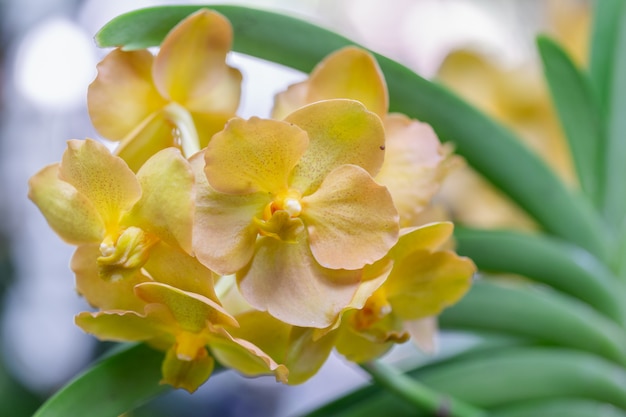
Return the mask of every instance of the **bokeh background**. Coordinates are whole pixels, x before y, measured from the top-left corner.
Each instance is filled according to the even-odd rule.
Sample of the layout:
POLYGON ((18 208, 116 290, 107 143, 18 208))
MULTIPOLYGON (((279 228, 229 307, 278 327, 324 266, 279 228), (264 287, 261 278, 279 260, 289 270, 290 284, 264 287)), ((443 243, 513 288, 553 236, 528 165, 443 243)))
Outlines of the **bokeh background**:
MULTIPOLYGON (((92 38, 99 28, 115 16, 132 9, 163 4, 183 4, 179 1, 73 0, 0 0, 0 417, 30 416, 39 404, 107 348, 73 326, 73 315, 89 307, 74 291, 69 261, 73 249, 53 234, 34 205, 26 199, 28 178, 41 168, 60 159, 67 139, 97 137, 86 111, 86 86, 95 78, 95 64, 109 51, 98 49, 92 38)), ((423 76, 445 84, 516 131, 574 187, 570 161, 544 85, 534 41, 537 33, 547 33, 562 42, 577 62, 584 66, 589 28, 589 2, 581 0, 327 0, 264 0, 228 2, 281 11, 318 23, 405 64, 423 76)), ((215 376, 193 396, 179 391, 135 412, 133 416, 293 416, 368 381, 364 373, 334 356, 316 377, 300 387, 280 387, 271 378, 245 379, 231 372, 215 376)), ((460 222, 483 227, 533 228, 534 224, 467 167, 456 172, 446 182, 437 200, 443 212, 460 222)), ((228 59, 244 72, 244 95, 239 114, 244 117, 269 115, 274 94, 306 76, 285 68, 233 53, 228 59)), ((425 356, 408 344, 391 353, 391 360, 420 360, 425 356)), ((439 342, 440 351, 459 348, 465 339, 455 334, 441 334, 439 342)))

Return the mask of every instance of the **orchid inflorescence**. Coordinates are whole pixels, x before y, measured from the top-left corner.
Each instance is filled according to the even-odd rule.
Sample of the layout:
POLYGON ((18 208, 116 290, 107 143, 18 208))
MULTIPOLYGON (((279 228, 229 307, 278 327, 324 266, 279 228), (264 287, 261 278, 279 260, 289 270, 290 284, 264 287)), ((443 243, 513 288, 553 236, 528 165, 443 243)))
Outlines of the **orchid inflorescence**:
POLYGON ((225 62, 233 38, 231 24, 217 12, 203 9, 186 18, 169 32, 156 56, 147 50, 114 50, 98 65, 98 74, 88 91, 89 112, 94 126, 105 139, 120 142, 113 153, 96 140, 70 140, 60 163, 46 167, 30 179, 30 197, 63 240, 77 247, 71 262, 77 289, 96 311, 77 314, 75 324, 102 340, 144 342, 166 352, 162 367, 163 382, 193 391, 209 378, 216 362, 250 376, 273 373, 278 381, 296 385, 315 375, 333 349, 358 364, 374 359, 412 337, 424 350, 432 346, 437 314, 463 296, 470 286, 475 264, 450 250, 451 222, 429 222, 428 207, 442 180, 460 161, 426 124, 388 111, 387 86, 374 56, 362 49, 349 46, 326 57, 306 79, 277 95, 271 119, 237 117, 242 75, 225 62))

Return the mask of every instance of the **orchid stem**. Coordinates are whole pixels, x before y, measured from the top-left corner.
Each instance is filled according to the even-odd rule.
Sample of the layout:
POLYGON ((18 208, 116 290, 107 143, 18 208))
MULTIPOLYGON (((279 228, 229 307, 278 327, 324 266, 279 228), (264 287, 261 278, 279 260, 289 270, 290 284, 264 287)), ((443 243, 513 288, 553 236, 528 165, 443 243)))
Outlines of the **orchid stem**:
POLYGON ((485 411, 474 407, 446 395, 433 390, 400 372, 400 371, 391 366, 379 361, 372 361, 361 365, 361 368, 368 372, 374 381, 421 410, 429 412, 436 417, 483 417, 487 415, 485 411))

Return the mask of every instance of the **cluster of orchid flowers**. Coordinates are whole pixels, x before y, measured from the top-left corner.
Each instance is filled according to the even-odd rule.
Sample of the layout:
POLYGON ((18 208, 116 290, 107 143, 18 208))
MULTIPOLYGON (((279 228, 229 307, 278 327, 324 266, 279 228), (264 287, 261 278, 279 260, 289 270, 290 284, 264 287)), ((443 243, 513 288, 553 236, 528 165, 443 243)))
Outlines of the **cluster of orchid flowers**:
POLYGON ((156 56, 147 50, 114 50, 98 65, 98 74, 88 91, 89 112, 96 130, 106 139, 119 142, 113 153, 97 140, 70 140, 60 163, 47 166, 31 178, 29 195, 61 238, 77 248, 71 261, 78 291, 95 310, 76 315, 77 326, 103 340, 145 342, 166 352, 162 367, 163 382, 193 391, 209 378, 216 361, 249 376, 273 374, 279 382, 300 384, 316 373, 334 348, 348 359, 360 363, 379 357, 394 345, 414 337, 423 347, 432 343, 435 315, 466 293, 476 266, 448 249, 452 226, 449 222, 424 223, 423 214, 444 176, 459 161, 438 140, 430 126, 398 114, 389 114, 386 83, 373 55, 354 46, 339 50, 322 61, 306 80, 277 95, 271 118, 237 118, 242 74, 225 63, 234 36, 229 22, 220 14, 204 8, 184 20, 169 32, 156 56))

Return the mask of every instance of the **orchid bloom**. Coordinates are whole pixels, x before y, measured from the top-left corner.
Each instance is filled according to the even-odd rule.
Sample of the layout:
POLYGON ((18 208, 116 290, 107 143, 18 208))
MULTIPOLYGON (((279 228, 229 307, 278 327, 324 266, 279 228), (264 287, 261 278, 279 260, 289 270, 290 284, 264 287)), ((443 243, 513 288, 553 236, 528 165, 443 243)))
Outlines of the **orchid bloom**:
POLYGON ((77 275, 77 289, 94 307, 139 310, 144 304, 134 296, 133 287, 137 284, 158 277, 167 283, 214 298, 211 272, 192 258, 191 238, 194 194, 193 190, 194 176, 190 166, 177 149, 169 148, 154 154, 135 175, 122 159, 111 154, 105 146, 93 140, 70 140, 61 162, 48 166, 31 178, 29 196, 41 210, 52 229, 67 243, 78 246, 72 261, 72 267, 77 275))
POLYGON ((216 12, 204 9, 189 16, 172 29, 164 40, 157 55, 153 56, 148 50, 125 51, 118 49, 111 52, 98 66, 98 74, 88 91, 88 107, 92 122, 98 132, 107 139, 121 142, 116 152, 136 171, 151 155, 162 149, 173 146, 181 148, 187 158, 206 145, 213 134, 222 129, 225 122, 234 115, 239 104, 242 77, 239 71, 226 65, 225 58, 232 45, 232 28, 228 20, 216 12))
POLYGON ((376 181, 389 189, 400 215, 400 223, 402 227, 417 226, 420 222, 419 215, 437 191, 443 178, 460 161, 450 155, 451 149, 441 144, 430 126, 396 113, 388 114, 388 94, 385 79, 374 57, 365 50, 351 46, 332 53, 316 66, 307 80, 290 86, 286 91, 276 96, 272 117, 281 119, 299 107, 321 100, 339 98, 358 100, 380 117, 384 124, 386 139, 385 161, 380 171, 375 177, 376 181))
POLYGON ((405 229, 397 244, 390 251, 387 258, 393 261, 393 268, 385 281, 367 300, 362 308, 349 310, 343 315, 336 344, 337 350, 351 360, 357 362, 363 362, 376 358, 385 352, 395 343, 405 342, 411 335, 422 345, 430 343, 434 330, 432 317, 438 315, 442 310, 458 301, 469 289, 476 267, 470 259, 462 257, 441 248, 450 237, 453 227, 451 223, 443 222, 426 225, 413 229, 405 229))
POLYGON ((379 171, 384 155, 384 135, 380 119, 357 102, 350 100, 327 100, 301 108, 281 121, 255 118, 230 120, 223 131, 214 136, 204 152, 192 160, 197 183, 196 212, 192 244, 199 261, 220 275, 236 274, 242 295, 253 306, 289 324, 304 327, 327 327, 350 301, 361 279, 363 267, 382 258, 397 241, 399 231, 397 211, 386 188, 371 179, 379 171))
POLYGON ((167 351, 162 367, 163 382, 193 392, 208 379, 212 372, 216 358, 221 364, 238 370, 246 375, 275 374, 277 381, 286 383, 288 374, 286 367, 275 362, 266 354, 250 342, 233 336, 227 331, 227 327, 238 328, 238 322, 216 302, 199 294, 184 291, 166 284, 153 282, 145 282, 135 286, 134 290, 138 297, 146 302, 144 312, 112 310, 93 313, 88 312, 80 313, 75 320, 77 325, 87 332, 91 333, 103 340, 118 341, 144 341, 159 349, 167 351))

